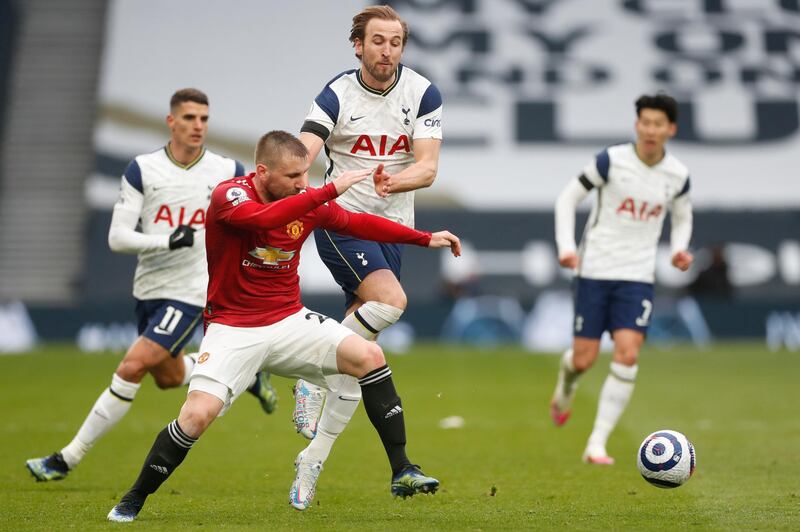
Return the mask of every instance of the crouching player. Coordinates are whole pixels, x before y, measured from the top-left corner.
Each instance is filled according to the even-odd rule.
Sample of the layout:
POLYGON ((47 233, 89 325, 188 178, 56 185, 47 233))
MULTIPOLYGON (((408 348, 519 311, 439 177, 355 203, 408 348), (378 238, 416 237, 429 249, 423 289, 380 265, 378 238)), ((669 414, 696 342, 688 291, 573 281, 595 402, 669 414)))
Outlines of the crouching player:
MULTIPOLYGON (((134 520, 147 500, 183 461, 190 449, 218 415, 222 415, 246 388, 251 374, 264 369, 281 376, 302 378, 321 386, 331 387, 326 377, 343 373, 358 378, 367 415, 378 433, 390 462, 392 494, 404 496, 437 491, 439 481, 422 473, 407 457, 404 412, 381 348, 331 319, 304 307, 300 299, 298 267, 302 243, 319 226, 368 240, 413 244, 434 248, 449 247, 456 257, 461 253, 459 239, 447 231, 431 234, 415 230, 373 215, 352 213, 339 207, 333 199, 374 172, 369 169, 348 172, 319 189, 307 188, 310 161, 304 144, 287 132, 273 131, 261 137, 255 153, 256 173, 224 182, 213 191, 206 227, 209 271, 208 299, 204 313, 207 328, 185 402, 177 418, 159 433, 134 485, 107 516, 110 521, 126 522, 134 520)), ((299 500, 313 498, 313 491, 292 493, 299 500)))

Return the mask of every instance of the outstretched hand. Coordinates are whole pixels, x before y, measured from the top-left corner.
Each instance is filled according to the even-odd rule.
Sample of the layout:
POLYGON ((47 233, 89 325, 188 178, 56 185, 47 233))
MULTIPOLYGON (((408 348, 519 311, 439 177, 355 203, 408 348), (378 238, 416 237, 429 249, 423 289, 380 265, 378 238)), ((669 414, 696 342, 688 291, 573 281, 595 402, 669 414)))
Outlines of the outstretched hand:
POLYGON ((432 234, 430 242, 428 245, 429 248, 444 248, 449 247, 452 253, 455 257, 459 257, 461 254, 461 244, 459 238, 448 231, 439 231, 432 234))
POLYGON ((375 170, 373 176, 373 180, 376 193, 378 196, 383 198, 387 197, 390 192, 392 177, 392 175, 385 171, 385 168, 383 164, 379 164, 375 170))
POLYGON ((333 181, 338 195, 342 194, 355 184, 367 178, 372 173, 372 169, 364 169, 362 170, 353 170, 344 172, 337 178, 333 181))

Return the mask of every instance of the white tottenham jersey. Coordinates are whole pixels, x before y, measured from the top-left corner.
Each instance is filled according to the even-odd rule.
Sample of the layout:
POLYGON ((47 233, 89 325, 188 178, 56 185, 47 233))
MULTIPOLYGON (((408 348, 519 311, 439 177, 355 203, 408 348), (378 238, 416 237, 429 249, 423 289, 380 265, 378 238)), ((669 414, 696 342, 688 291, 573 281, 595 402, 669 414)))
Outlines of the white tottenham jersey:
POLYGON ((651 167, 640 160, 632 142, 610 147, 600 153, 587 165, 579 178, 586 189, 597 188, 597 199, 591 210, 579 249, 579 276, 592 279, 654 282, 656 252, 667 208, 678 198, 687 196, 690 186, 688 170, 680 161, 669 153, 657 164, 651 167))
MULTIPOLYGON (((316 134, 325 141, 325 150, 330 162, 325 181, 337 178, 343 171, 372 168, 383 162, 388 173, 396 174, 414 163, 413 139, 442 139, 442 100, 438 89, 427 79, 407 67, 399 65, 394 84, 380 93, 363 84, 358 69, 344 72, 329 82, 316 98, 302 127, 302 131, 316 134)), ((383 199, 376 194, 372 180, 368 179, 355 185, 337 199, 337 203, 351 211, 377 214, 410 227, 414 227, 414 191, 394 193, 383 199)))
POLYGON ((179 225, 188 225, 199 230, 203 230, 211 192, 219 182, 244 174, 244 168, 239 162, 216 154, 206 149, 194 162, 184 166, 174 160, 166 147, 152 153, 137 156, 127 167, 122 177, 120 196, 115 208, 115 215, 121 210, 138 213, 141 232, 146 235, 165 235, 162 245, 139 251, 133 286, 133 296, 140 300, 161 299, 172 299, 200 307, 205 305, 208 280, 204 232, 196 232, 193 246, 172 250, 168 249, 168 236, 179 225))

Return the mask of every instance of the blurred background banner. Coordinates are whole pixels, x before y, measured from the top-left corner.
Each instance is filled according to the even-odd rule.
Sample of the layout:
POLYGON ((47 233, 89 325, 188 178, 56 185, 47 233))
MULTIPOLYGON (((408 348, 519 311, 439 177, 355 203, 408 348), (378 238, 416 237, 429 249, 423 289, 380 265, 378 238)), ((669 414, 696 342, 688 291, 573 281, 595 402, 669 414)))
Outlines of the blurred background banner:
MULTIPOLYGON (((641 93, 663 90, 678 98, 680 109, 678 137, 668 147, 691 169, 697 263, 687 275, 670 268, 663 249, 657 269, 657 302, 651 339, 707 341, 713 337, 737 336, 770 337, 773 346, 800 345, 800 118, 800 3, 782 0, 408 0, 391 2, 412 28, 404 62, 436 82, 444 97, 444 142, 436 183, 417 195, 419 228, 454 230, 469 244, 458 262, 420 249, 407 248, 402 281, 411 301, 404 317, 414 335, 478 343, 523 342, 533 348, 558 348, 569 335, 569 275, 557 266, 553 241, 552 205, 558 193, 603 146, 633 139, 634 101, 641 93)), ((0 0, 0 303, 23 302, 41 338, 84 338, 88 345, 101 345, 99 338, 127 345, 133 306, 131 286, 135 257, 110 253, 105 239, 123 168, 134 155, 159 149, 168 137, 164 121, 169 97, 178 87, 197 86, 211 96, 209 147, 242 161, 249 170, 255 139, 272 128, 297 132, 314 97, 331 77, 357 65, 348 38, 351 17, 370 1, 256 1, 66 0, 62 2, 0 0)), ((307 305, 340 318, 342 297, 309 241, 304 252, 301 278, 307 305)))
MULTIPOLYGON (((437 183, 420 198, 480 210, 549 208, 567 179, 576 175, 592 155, 607 145, 633 139, 634 101, 641 93, 665 90, 680 101, 679 134, 672 148, 693 173, 693 199, 697 207, 743 208, 794 207, 800 203, 800 192, 793 170, 799 165, 800 9, 797 2, 774 0, 490 0, 397 0, 389 2, 407 19, 411 32, 403 61, 431 79, 441 89, 445 104, 444 122, 445 140, 437 183)), ((234 5, 183 1, 119 0, 110 3, 100 90, 101 114, 95 139, 100 152, 127 158, 162 141, 165 101, 172 88, 197 84, 212 97, 211 137, 220 149, 249 163, 255 138, 272 128, 297 131, 313 98, 334 75, 357 65, 348 39, 351 16, 369 2, 291 2, 236 1, 234 5), (142 40, 140 29, 147 26, 148 38, 142 40)))

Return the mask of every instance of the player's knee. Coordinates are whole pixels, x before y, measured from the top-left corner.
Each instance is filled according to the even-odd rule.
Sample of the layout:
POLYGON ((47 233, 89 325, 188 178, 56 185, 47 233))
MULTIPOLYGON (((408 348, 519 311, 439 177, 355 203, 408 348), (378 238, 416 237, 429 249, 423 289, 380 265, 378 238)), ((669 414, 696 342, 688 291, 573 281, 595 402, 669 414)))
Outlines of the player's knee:
POLYGON ((201 404, 189 404, 188 401, 181 410, 178 420, 180 426, 186 434, 192 437, 197 437, 204 432, 217 416, 217 412, 205 407, 201 404))
POLYGON ((380 346, 376 343, 372 342, 368 342, 362 358, 362 366, 365 373, 386 365, 386 360, 383 352, 380 346))
POLYGON ((617 362, 626 366, 633 366, 637 364, 638 358, 638 348, 631 346, 624 346, 615 350, 613 360, 617 362))
POLYGON ((140 358, 134 357, 130 357, 126 355, 117 368, 116 373, 122 379, 129 382, 140 382, 149 369, 149 367, 140 358))
POLYGON ((576 373, 582 373, 590 369, 594 361, 590 358, 583 358, 575 357, 573 360, 573 366, 576 373))
POLYGON ((401 290, 390 293, 386 295, 386 300, 380 302, 391 306, 404 311, 407 306, 408 301, 405 293, 401 288, 401 290))
POLYGON ((572 363, 575 371, 579 373, 585 372, 592 367, 597 357, 597 352, 591 349, 579 349, 574 349, 572 363))
POLYGON ((182 384, 183 380, 180 376, 173 373, 168 374, 160 373, 153 373, 153 377, 157 387, 160 389, 168 389, 177 387, 182 384))

